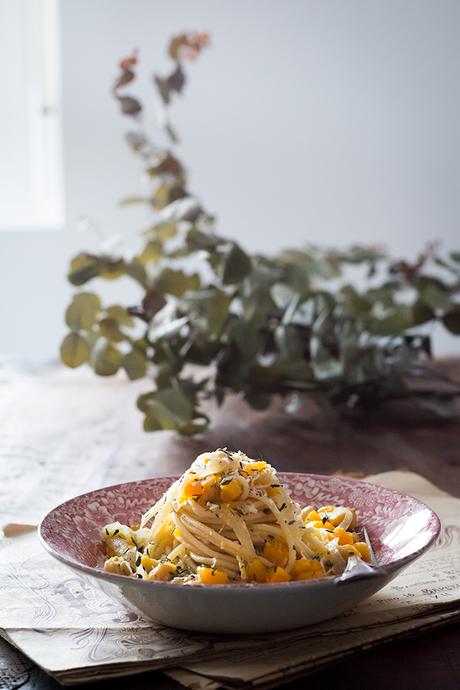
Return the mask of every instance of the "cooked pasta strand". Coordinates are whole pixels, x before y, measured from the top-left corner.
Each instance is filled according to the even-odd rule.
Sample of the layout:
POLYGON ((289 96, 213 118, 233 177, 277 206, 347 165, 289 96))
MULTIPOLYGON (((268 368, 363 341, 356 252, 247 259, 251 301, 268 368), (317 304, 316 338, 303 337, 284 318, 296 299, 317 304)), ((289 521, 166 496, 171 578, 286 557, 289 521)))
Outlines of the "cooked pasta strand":
POLYGON ((106 571, 152 580, 169 578, 181 584, 207 584, 237 581, 263 583, 310 579, 341 574, 345 568, 349 557, 368 558, 368 548, 355 531, 355 515, 353 509, 343 506, 321 506, 316 511, 312 505, 301 510, 278 480, 275 470, 266 461, 252 460, 242 453, 219 450, 198 456, 191 466, 142 517, 138 530, 119 523, 107 524, 102 532, 107 548, 106 571))

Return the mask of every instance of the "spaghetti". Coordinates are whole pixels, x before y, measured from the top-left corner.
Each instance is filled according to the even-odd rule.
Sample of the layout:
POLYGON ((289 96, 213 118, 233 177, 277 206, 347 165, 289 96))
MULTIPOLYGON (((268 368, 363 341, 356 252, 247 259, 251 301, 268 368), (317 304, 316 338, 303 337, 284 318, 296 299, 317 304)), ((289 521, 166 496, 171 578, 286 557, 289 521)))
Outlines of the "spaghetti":
POLYGON ((139 525, 127 526, 117 522, 106 525, 101 532, 107 548, 106 571, 156 581, 160 580, 186 584, 225 584, 233 582, 274 583, 341 575, 351 557, 370 561, 369 548, 355 531, 355 513, 353 508, 330 506, 300 508, 279 481, 273 467, 268 462, 249 459, 244 453, 220 449, 198 456, 191 466, 142 517, 139 525))

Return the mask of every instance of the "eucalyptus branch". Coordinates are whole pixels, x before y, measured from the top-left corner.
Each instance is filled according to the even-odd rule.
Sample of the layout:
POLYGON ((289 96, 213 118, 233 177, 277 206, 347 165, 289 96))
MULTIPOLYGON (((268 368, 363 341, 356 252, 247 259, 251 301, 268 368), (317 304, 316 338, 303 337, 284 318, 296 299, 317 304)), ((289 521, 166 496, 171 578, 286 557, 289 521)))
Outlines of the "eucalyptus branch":
POLYGON ((294 392, 309 396, 319 404, 339 410, 355 407, 374 410, 383 400, 409 399, 443 417, 453 414, 455 398, 460 394, 460 383, 425 366, 431 355, 431 338, 423 332, 427 324, 439 324, 455 335, 460 335, 460 251, 441 256, 438 246, 431 244, 413 261, 392 258, 380 245, 354 246, 346 250, 309 247, 285 250, 274 256, 247 253, 238 243, 215 232, 213 218, 189 189, 187 170, 176 153, 178 137, 172 125, 170 111, 175 99, 182 95, 187 81, 186 65, 201 55, 210 42, 206 33, 184 33, 172 38, 167 51, 173 66, 167 75, 154 74, 152 81, 165 114, 164 125, 148 135, 146 110, 134 90, 139 63, 137 52, 122 60, 111 91, 123 115, 131 121, 125 140, 139 159, 148 184, 147 194, 124 197, 121 205, 144 204, 152 211, 152 223, 142 231, 142 248, 132 257, 81 253, 72 260, 68 280, 78 288, 96 280, 115 280, 128 276, 143 289, 142 299, 135 305, 103 305, 96 292, 77 291, 65 314, 69 332, 61 344, 61 359, 70 368, 89 363, 98 375, 110 376, 122 369, 131 380, 146 377, 153 382, 152 389, 139 397, 137 405, 144 415, 144 430, 172 429, 184 434, 201 433, 211 421, 203 411, 203 401, 213 398, 221 405, 227 393, 236 393, 258 410, 268 406, 275 393, 291 399, 294 392), (364 267, 368 278, 364 290, 350 282, 350 267, 364 267), (448 383, 449 390, 410 387, 408 378, 448 383))

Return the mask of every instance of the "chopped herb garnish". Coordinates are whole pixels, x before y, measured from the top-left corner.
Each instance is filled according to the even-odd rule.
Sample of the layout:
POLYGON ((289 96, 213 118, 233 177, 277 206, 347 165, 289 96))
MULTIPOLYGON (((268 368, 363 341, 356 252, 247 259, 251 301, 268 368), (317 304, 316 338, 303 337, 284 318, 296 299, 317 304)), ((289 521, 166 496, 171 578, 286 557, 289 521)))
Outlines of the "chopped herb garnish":
POLYGON ((220 483, 221 486, 224 486, 228 484, 232 481, 232 477, 227 477, 229 478, 224 478, 220 483))
POLYGON ((281 511, 285 509, 286 508, 286 504, 284 501, 283 504, 280 506, 279 510, 281 511))
POLYGON ((322 520, 323 526, 328 520, 328 515, 324 515, 322 518, 322 520))
POLYGON ((278 488, 282 485, 278 484, 271 484, 270 487, 273 488, 278 488))
POLYGON ((327 529, 326 530, 327 532, 333 534, 334 534, 333 530, 327 529))
POLYGON ((105 531, 106 535, 109 535, 109 532, 107 528, 105 528, 105 531))
POLYGON ((141 556, 140 554, 137 558, 135 564, 136 562, 136 567, 139 567, 141 563, 141 556))
POLYGON ((292 520, 288 522, 288 525, 291 525, 295 523, 295 520, 292 520))
POLYGON ((320 557, 317 553, 316 555, 312 557, 312 560, 315 560, 320 561, 320 557))
POLYGON ((143 577, 141 573, 136 573, 136 577, 138 578, 142 578, 143 577))
POLYGON ((113 533, 112 537, 113 536, 114 537, 118 534, 120 530, 117 528, 113 533))

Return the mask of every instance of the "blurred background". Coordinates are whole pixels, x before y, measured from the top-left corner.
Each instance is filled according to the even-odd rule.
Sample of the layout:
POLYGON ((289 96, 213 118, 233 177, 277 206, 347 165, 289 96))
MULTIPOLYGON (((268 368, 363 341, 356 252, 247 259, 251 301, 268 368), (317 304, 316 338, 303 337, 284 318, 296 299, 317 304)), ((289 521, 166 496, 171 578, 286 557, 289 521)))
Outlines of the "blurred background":
MULTIPOLYGON (((446 250, 460 248, 460 40, 460 3, 456 0, 345 1, 211 0, 0 0, 0 53, 2 61, 0 125, 0 270, 2 293, 0 304, 0 352, 14 358, 56 359, 64 327, 63 315, 71 290, 64 279, 71 256, 82 249, 98 251, 101 243, 120 235, 127 246, 151 219, 144 207, 118 208, 118 199, 142 191, 138 162, 122 138, 127 126, 109 92, 119 59, 138 47, 140 60, 137 92, 148 102, 153 70, 162 73, 170 66, 164 49, 171 35, 184 30, 210 31, 212 46, 195 65, 188 66, 189 83, 172 110, 172 119, 181 137, 179 154, 191 171, 191 188, 218 217, 218 231, 241 242, 247 249, 267 252, 308 242, 343 247, 355 242, 385 244, 397 256, 413 257, 429 241, 438 239, 446 250)), ((122 280, 109 286, 112 301, 133 302, 136 289, 122 280)), ((453 337, 441 332, 435 336, 435 355, 459 352, 453 337)))

